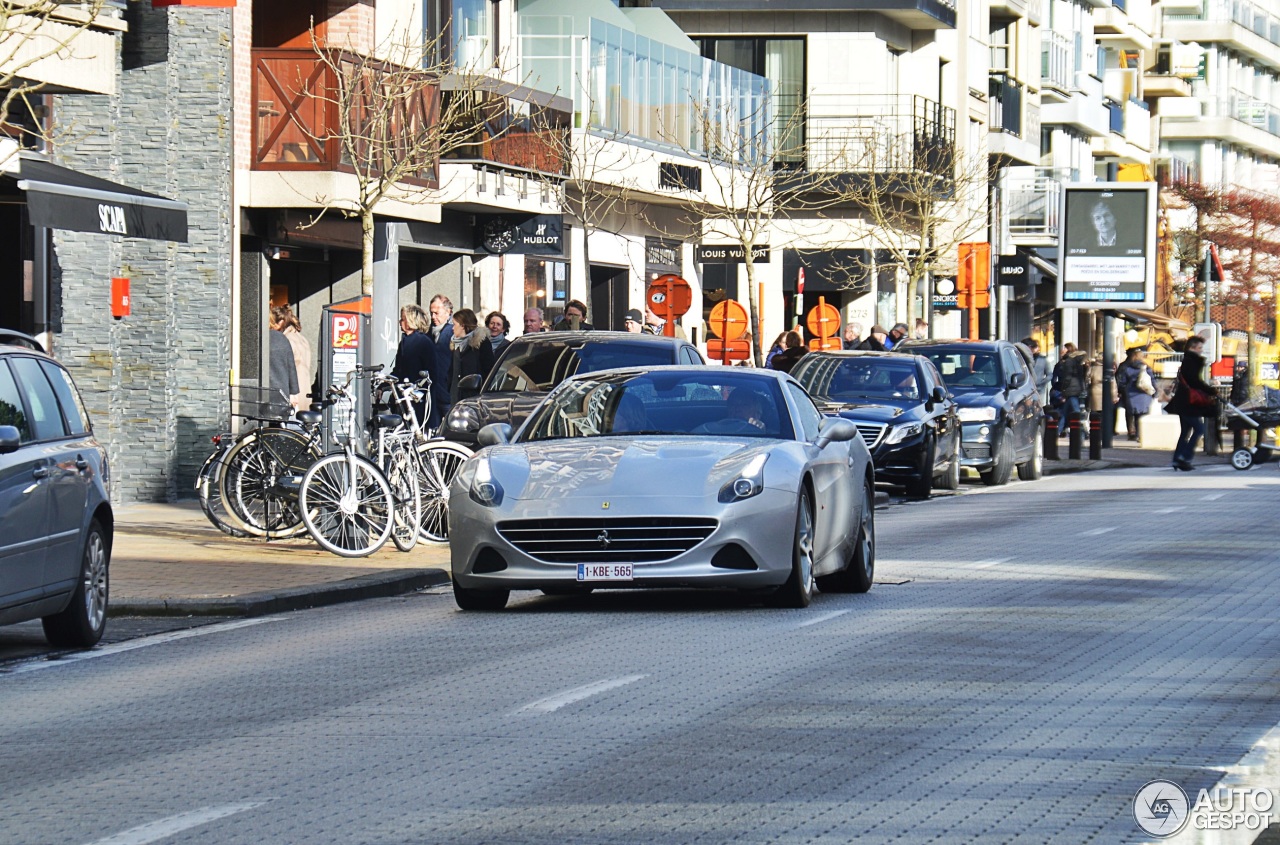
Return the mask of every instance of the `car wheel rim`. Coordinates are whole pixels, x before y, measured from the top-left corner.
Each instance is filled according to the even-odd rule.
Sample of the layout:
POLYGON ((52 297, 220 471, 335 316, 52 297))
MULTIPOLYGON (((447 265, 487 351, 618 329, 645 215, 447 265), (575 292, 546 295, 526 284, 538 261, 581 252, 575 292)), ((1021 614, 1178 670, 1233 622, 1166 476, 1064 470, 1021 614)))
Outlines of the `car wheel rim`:
POLYGON ((797 550, 800 582, 803 590, 806 594, 812 594, 814 587, 813 564, 813 522, 807 498, 801 500, 799 523, 797 533, 797 550))
POLYGON ((102 625, 105 617, 108 589, 107 558, 105 544, 101 535, 95 532, 90 535, 86 551, 86 563, 84 579, 84 594, 86 618, 92 628, 97 631, 102 625))

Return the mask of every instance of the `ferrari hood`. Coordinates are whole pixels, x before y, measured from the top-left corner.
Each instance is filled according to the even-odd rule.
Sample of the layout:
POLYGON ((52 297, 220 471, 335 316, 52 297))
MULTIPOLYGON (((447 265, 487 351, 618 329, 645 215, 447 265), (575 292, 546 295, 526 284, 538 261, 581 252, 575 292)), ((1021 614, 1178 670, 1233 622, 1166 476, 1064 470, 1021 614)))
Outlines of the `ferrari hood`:
POLYGON ((609 498, 648 496, 668 498, 699 498, 717 495, 721 487, 740 472, 749 461, 777 441, 754 438, 733 438, 693 442, 680 438, 609 438, 545 441, 487 449, 492 474, 509 496, 519 499, 609 498))

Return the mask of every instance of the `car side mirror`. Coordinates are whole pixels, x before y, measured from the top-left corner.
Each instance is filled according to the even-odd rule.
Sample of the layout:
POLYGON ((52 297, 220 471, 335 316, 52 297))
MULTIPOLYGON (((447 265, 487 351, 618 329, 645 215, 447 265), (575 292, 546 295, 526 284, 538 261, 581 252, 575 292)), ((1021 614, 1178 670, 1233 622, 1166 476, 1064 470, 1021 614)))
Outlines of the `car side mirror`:
POLYGON ((1026 375, 1023 373, 1014 373, 1009 380, 1009 387, 1012 389, 1016 389, 1022 387, 1026 382, 1026 375))
POLYGON ((940 403, 946 400, 948 395, 946 388, 939 386, 935 386, 931 392, 931 400, 935 403, 940 403))
POLYGON ((472 396, 479 392, 481 385, 481 378, 479 374, 470 374, 460 379, 458 385, 460 393, 467 396, 472 396))
POLYGON ((856 426, 849 420, 837 417, 825 417, 820 424, 818 436, 814 442, 815 446, 820 449, 824 448, 831 442, 842 442, 851 440, 859 435, 856 426))
POLYGON ((510 441, 513 429, 508 423, 490 423, 479 430, 477 440, 480 446, 488 446, 507 445, 510 441))
POLYGON ((0 454, 8 454, 16 451, 20 445, 21 439, 19 430, 15 426, 9 425, 0 425, 0 454))

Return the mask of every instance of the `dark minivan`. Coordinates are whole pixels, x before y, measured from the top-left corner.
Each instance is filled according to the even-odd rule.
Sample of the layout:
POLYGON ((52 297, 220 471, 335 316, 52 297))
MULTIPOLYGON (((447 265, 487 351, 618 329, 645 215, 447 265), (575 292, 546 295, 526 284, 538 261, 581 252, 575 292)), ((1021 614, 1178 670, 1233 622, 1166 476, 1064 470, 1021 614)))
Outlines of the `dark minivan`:
POLYGON ((459 383, 465 395, 472 395, 453 404, 440 430, 446 438, 475 446, 478 430, 491 423, 506 423, 517 429, 551 389, 573 375, 615 368, 705 364, 705 360, 693 345, 679 338, 622 332, 590 331, 564 331, 528 334, 513 340, 500 357, 478 395, 473 395, 480 386, 479 376, 468 376, 459 383))
POLYGON ((1006 340, 908 340, 895 345, 894 351, 926 356, 942 375, 955 400, 962 425, 963 465, 977 471, 986 485, 1002 485, 1008 482, 1015 466, 1022 481, 1041 478, 1043 462, 1044 410, 1034 381, 1030 353, 1024 347, 1006 340))
POLYGON ((90 421, 69 372, 43 351, 38 341, 19 333, 0 329, 0 625, 40 619, 49 642, 58 646, 87 647, 97 644, 105 628, 110 557, 114 522, 108 494, 109 466, 105 449, 95 440, 90 421))

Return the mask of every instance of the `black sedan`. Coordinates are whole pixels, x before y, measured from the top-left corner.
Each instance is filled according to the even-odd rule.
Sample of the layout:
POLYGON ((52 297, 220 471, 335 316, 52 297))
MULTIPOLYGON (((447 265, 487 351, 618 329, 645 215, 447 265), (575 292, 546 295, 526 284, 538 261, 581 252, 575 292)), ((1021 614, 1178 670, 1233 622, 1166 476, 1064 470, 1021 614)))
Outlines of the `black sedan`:
POLYGON ((679 338, 620 332, 593 331, 533 333, 514 339, 501 355, 482 387, 479 376, 467 376, 459 382, 465 398, 453 404, 440 430, 446 438, 475 446, 478 430, 491 423, 506 423, 517 429, 549 391, 571 376, 620 367, 645 367, 667 365, 702 365, 706 362, 694 346, 679 338))
POLYGON ((1008 482, 1015 467, 1021 480, 1035 480, 1042 476, 1044 410, 1032 376, 1031 355, 1024 347, 1006 340, 909 340, 901 343, 894 349, 928 357, 941 374, 949 390, 954 394, 963 426, 963 465, 977 470, 986 485, 1002 485, 1008 482))
POLYGON ((806 354, 791 372, 827 415, 837 415, 854 422, 873 459, 877 480, 905 487, 909 496, 927 498, 935 485, 948 490, 959 486, 961 460, 960 423, 954 402, 933 364, 924 356, 873 352, 824 351, 806 354))

